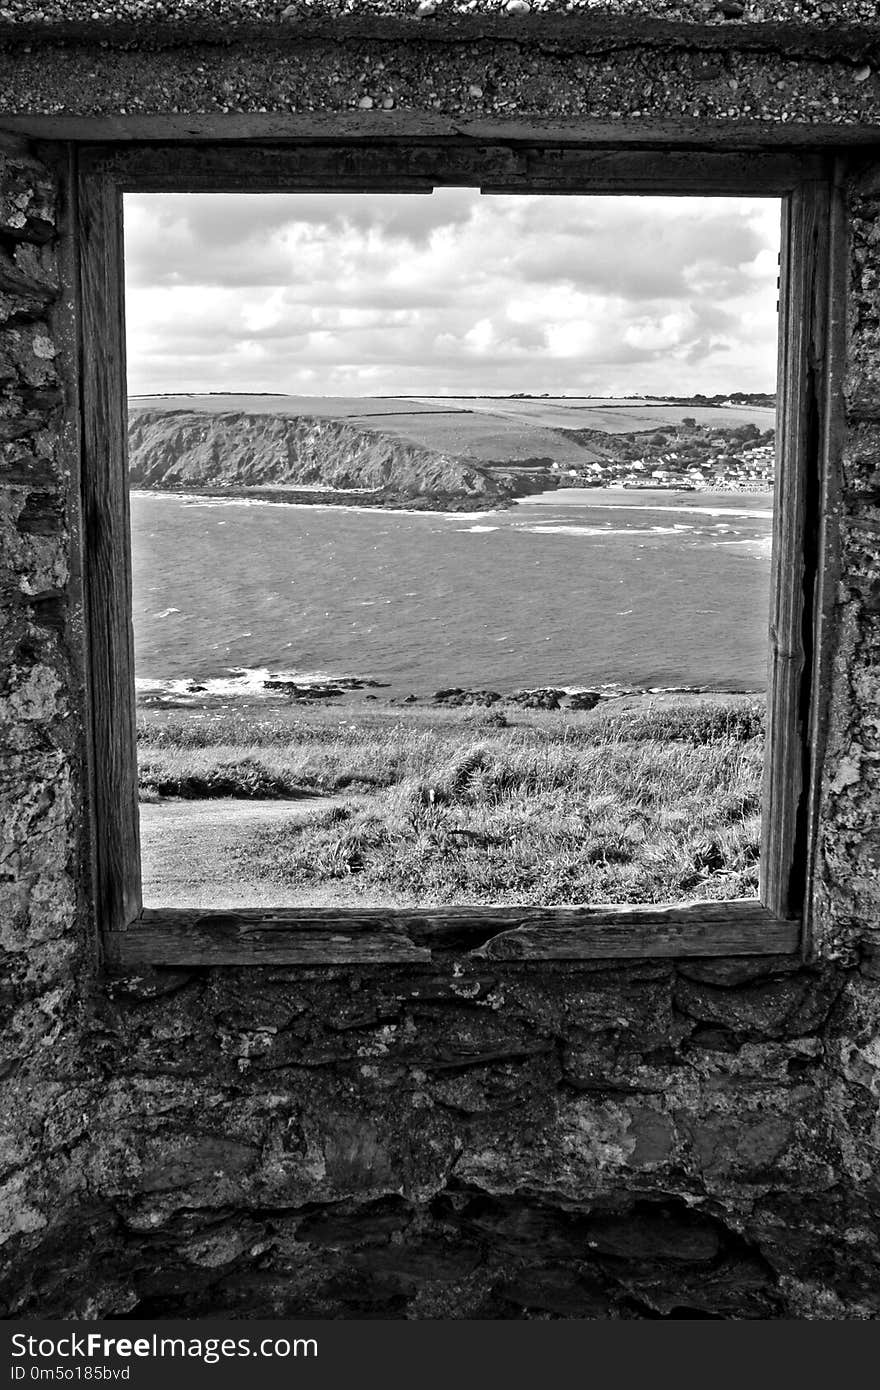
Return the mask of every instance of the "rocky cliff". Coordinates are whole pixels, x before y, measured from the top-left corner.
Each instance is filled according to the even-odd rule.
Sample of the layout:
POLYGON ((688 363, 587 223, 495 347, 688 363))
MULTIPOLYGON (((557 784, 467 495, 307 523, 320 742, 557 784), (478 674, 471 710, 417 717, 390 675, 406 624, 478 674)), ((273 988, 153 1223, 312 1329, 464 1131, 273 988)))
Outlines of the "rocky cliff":
POLYGON ((359 501, 388 505, 397 502, 447 503, 464 500, 475 506, 495 506, 513 496, 514 488, 475 464, 376 432, 364 431, 342 421, 314 417, 134 410, 129 415, 129 478, 133 488, 166 490, 191 489, 267 490, 292 489, 307 492, 330 488, 337 494, 363 494, 359 501))

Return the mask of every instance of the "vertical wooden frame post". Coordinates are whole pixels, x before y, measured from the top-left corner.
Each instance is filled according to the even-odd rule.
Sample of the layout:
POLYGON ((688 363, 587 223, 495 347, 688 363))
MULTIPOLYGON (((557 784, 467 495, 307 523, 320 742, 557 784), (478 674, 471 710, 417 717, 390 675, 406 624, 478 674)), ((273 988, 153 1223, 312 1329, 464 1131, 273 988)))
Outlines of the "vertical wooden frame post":
POLYGON ((806 883, 800 947, 804 958, 811 958, 814 952, 812 912, 813 900, 810 889, 815 871, 820 820, 821 772, 826 746, 834 648, 834 614, 841 563, 841 541, 839 523, 843 455, 847 431, 846 409, 843 392, 847 350, 847 302, 850 268, 849 226, 845 185, 849 170, 847 159, 836 159, 833 180, 829 188, 829 237, 828 308, 825 338, 827 356, 825 369, 818 509, 820 518, 817 537, 814 641, 810 722, 807 737, 811 762, 811 781, 807 810, 806 883))
POLYGON ((789 917, 802 911, 808 887, 810 803, 821 736, 814 690, 818 636, 820 559, 822 555, 823 501, 828 460, 831 355, 829 345, 829 297, 833 280, 832 213, 833 194, 830 179, 800 183, 783 202, 780 266, 777 469, 771 574, 767 724, 768 756, 765 764, 760 892, 762 902, 777 918, 789 917))
POLYGON ((82 405, 84 576, 89 649, 88 668, 94 749, 92 779, 95 831, 95 907, 103 931, 122 931, 137 918, 142 907, 140 881, 128 478, 122 193, 113 179, 87 174, 79 179, 77 222, 81 311, 80 366, 82 405))

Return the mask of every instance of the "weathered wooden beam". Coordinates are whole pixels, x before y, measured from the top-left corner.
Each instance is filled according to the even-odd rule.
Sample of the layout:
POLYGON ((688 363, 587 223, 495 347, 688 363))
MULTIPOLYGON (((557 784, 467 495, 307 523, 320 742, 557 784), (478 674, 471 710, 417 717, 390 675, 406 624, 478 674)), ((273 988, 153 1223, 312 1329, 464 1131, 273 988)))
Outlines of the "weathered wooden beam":
POLYGON ((151 964, 186 965, 332 965, 442 961, 451 957, 500 960, 581 960, 611 958, 764 955, 793 953, 798 946, 799 923, 776 920, 756 902, 744 900, 730 903, 701 903, 684 906, 568 908, 504 907, 435 909, 431 911, 318 909, 218 911, 177 909, 146 909, 131 930, 106 935, 108 963, 122 969, 151 964))
POLYGON ((766 766, 762 807, 764 826, 760 875, 762 901, 780 918, 790 915, 805 895, 808 857, 807 826, 811 782, 810 751, 807 740, 818 613, 816 602, 822 516, 823 441, 828 431, 827 374, 831 211, 830 183, 807 181, 784 202, 780 266, 780 316, 778 392, 777 467, 770 605, 766 766))
POLYGON ((431 951, 416 946, 404 936, 385 932, 367 933, 346 933, 340 924, 340 930, 248 930, 234 924, 187 928, 170 924, 104 935, 107 965, 124 969, 152 964, 183 965, 286 965, 298 966, 356 965, 429 962, 431 951))
POLYGON ((847 174, 846 161, 839 160, 829 190, 829 264, 825 287, 827 296, 826 339, 822 356, 825 378, 816 383, 820 394, 820 443, 818 465, 818 496, 812 507, 816 514, 815 555, 816 584, 809 719, 807 737, 811 763, 806 813, 806 853, 803 925, 800 950, 806 959, 813 955, 813 880, 815 872, 821 820, 821 773, 826 751, 835 645, 834 640, 842 544, 840 517, 844 451, 847 434, 847 414, 843 391, 847 352, 847 296, 850 272, 848 212, 844 189, 847 174))
POLYGON ((727 921, 676 920, 671 914, 665 921, 626 922, 622 921, 598 922, 590 927, 522 928, 502 933, 490 940, 475 955, 493 960, 571 960, 597 958, 670 958, 789 954, 797 950, 800 930, 797 922, 770 919, 769 914, 756 913, 753 919, 731 915, 727 921))
POLYGON ((245 162, 236 147, 188 144, 120 150, 106 145, 88 147, 81 154, 83 169, 117 182, 124 190, 141 192, 246 190, 252 192, 351 190, 429 192, 436 186, 479 186, 487 193, 550 192, 577 194, 629 193, 731 195, 786 193, 807 178, 829 177, 831 164, 823 154, 782 151, 628 148, 583 144, 555 147, 540 141, 519 144, 497 130, 492 137, 394 141, 379 134, 370 142, 346 140, 253 145, 245 162))
POLYGON ((382 140, 451 139, 582 144, 662 149, 677 146, 720 151, 740 150, 790 152, 875 147, 880 139, 880 123, 822 123, 677 116, 612 121, 591 117, 446 115, 432 111, 415 110, 392 112, 193 112, 189 113, 117 112, 91 115, 0 112, 0 129, 36 140, 96 143, 149 141, 171 143, 233 141, 270 142, 339 139, 372 144, 382 140))
POLYGON ((88 688, 93 742, 92 773, 96 872, 95 899, 100 928, 117 931, 135 918, 141 909, 128 485, 122 198, 112 181, 87 176, 79 179, 77 206, 81 316, 80 371, 83 466, 82 477, 83 569, 88 635, 88 688))

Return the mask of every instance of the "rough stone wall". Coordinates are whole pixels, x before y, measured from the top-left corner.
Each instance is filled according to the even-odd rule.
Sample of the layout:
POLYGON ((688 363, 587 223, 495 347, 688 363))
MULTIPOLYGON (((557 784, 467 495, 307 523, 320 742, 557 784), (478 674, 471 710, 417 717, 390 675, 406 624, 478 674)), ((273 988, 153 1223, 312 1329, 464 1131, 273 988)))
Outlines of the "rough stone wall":
POLYGON ((88 912, 78 539, 76 447, 66 410, 75 391, 67 213, 53 169, 13 144, 0 153, 0 598, 3 858, 0 862, 0 934, 4 971, 0 1039, 0 1285, 6 1316, 191 1315, 483 1317, 755 1317, 876 1318, 880 1315, 880 887, 878 853, 880 424, 880 179, 870 170, 849 188, 852 233, 847 352, 847 430, 839 495, 841 567, 835 602, 831 729, 819 829, 816 963, 765 960, 319 969, 159 969, 128 980, 102 976, 88 912))
POLYGON ((287 5, 257 0, 205 0, 195 14, 189 0, 167 0, 158 11, 149 0, 115 0, 102 4, 8 2, 0 7, 0 107, 10 118, 83 118, 104 116, 110 139, 126 132, 157 132, 197 133, 206 127, 199 117, 227 116, 229 131, 278 132, 278 117, 298 116, 297 132, 360 131, 378 136, 416 131, 451 133, 527 125, 535 130, 564 129, 588 121, 613 124, 627 140, 662 122, 750 128, 788 124, 793 140, 810 139, 810 128, 880 127, 880 37, 875 0, 719 0, 583 0, 505 0, 309 0, 287 5))
POLYGON ((880 963, 880 561, 880 238, 880 174, 875 166, 851 181, 848 190, 848 217, 851 240, 851 272, 847 326, 847 357, 844 387, 847 423, 838 506, 842 556, 836 607, 836 651, 833 670, 831 735, 826 760, 820 834, 822 875, 818 890, 816 934, 824 956, 842 958, 857 952, 880 963))
POLYGON ((48 1226, 65 1185, 65 1163, 58 1121, 79 1080, 82 1061, 79 1030, 83 949, 90 936, 78 855, 82 807, 83 714, 79 670, 79 609, 70 583, 75 516, 64 401, 76 389, 64 343, 70 296, 59 292, 57 184, 50 170, 25 154, 0 151, 0 568, 0 958, 3 970, 0 1034, 0 1156, 0 1239, 30 1238, 48 1226))

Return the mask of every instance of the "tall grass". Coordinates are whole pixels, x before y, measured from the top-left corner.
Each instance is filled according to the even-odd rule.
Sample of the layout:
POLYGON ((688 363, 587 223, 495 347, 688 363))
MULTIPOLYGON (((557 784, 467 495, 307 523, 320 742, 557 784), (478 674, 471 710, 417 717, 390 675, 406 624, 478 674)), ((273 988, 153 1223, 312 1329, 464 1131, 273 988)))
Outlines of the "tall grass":
POLYGON ((344 881, 354 899, 384 898, 397 902, 648 902, 747 896, 755 892, 760 828, 760 749, 730 743, 683 748, 645 741, 584 750, 518 750, 502 760, 487 746, 471 746, 438 767, 430 779, 411 777, 359 807, 335 809, 311 824, 261 833, 251 859, 261 878, 298 887, 344 881))
POLYGON ((348 801, 281 830, 265 830, 249 840, 243 869, 272 885, 333 890, 339 900, 355 903, 503 903, 650 902, 747 896, 756 893, 764 712, 759 701, 708 702, 607 707, 590 712, 489 712, 379 709, 343 719, 337 709, 285 720, 173 717, 139 721, 143 794, 285 796, 344 793, 348 801))

